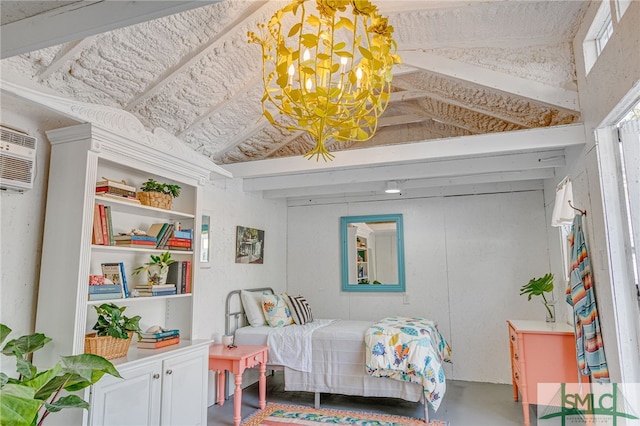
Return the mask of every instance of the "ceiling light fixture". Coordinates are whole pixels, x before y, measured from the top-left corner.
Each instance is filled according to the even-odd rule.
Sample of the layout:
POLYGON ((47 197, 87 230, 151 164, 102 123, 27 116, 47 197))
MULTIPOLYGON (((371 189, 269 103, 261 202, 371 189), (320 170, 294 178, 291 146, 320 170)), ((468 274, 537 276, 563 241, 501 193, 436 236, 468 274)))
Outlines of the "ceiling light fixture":
POLYGON ((318 13, 314 14, 307 10, 307 0, 293 0, 290 4, 277 11, 267 24, 259 24, 262 34, 248 33, 249 43, 258 43, 262 49, 264 93, 261 101, 264 116, 271 124, 291 131, 300 130, 308 132, 316 142, 316 146, 304 155, 307 159, 322 157, 326 162, 334 157, 326 148, 325 143, 330 138, 340 141, 362 141, 370 139, 377 129, 378 119, 388 104, 392 78, 392 66, 401 62, 399 56, 395 54, 397 47, 392 37, 393 27, 388 25, 387 18, 379 15, 376 6, 365 0, 311 0, 318 13), (267 108, 268 103, 280 112, 275 118, 267 108))
POLYGON ((387 184, 385 191, 385 193, 393 194, 394 193, 399 193, 402 191, 401 190, 398 186, 397 182, 395 181, 388 181, 387 184))

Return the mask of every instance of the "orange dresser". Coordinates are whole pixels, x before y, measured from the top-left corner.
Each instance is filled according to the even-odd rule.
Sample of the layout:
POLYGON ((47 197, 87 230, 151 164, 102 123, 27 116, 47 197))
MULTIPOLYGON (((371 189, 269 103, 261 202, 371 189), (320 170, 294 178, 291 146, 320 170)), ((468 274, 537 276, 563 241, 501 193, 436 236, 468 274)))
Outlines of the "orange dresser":
MULTIPOLYGON (((573 327, 565 323, 549 323, 542 321, 518 320, 507 320, 508 325, 514 400, 518 402, 518 392, 521 396, 525 426, 530 424, 529 411, 529 404, 538 404, 537 397, 537 383, 574 383, 578 381, 578 371, 576 357, 576 347, 573 327)), ((582 377, 583 382, 588 382, 588 378, 582 377)))

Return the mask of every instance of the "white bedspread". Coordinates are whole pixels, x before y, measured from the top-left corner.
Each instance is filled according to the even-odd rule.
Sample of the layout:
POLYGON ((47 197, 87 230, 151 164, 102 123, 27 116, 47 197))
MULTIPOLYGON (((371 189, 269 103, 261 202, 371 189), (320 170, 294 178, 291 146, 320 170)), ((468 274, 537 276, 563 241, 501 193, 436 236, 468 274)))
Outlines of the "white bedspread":
POLYGON ((314 331, 330 324, 335 320, 325 319, 316 319, 313 321, 303 325, 294 325, 276 328, 272 328, 267 339, 267 344, 270 348, 268 358, 270 364, 282 365, 303 372, 312 372, 312 336, 314 331))

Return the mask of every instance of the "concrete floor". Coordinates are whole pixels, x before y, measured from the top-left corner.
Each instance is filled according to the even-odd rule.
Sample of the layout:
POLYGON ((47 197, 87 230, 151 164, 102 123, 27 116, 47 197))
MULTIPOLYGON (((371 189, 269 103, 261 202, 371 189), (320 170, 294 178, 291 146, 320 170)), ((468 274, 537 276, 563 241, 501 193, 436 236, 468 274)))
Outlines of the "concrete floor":
MULTIPOLYGON (((447 384, 447 392, 436 414, 430 409, 430 419, 447 420, 451 426, 520 426, 524 423, 521 403, 514 402, 511 385, 459 381, 449 380, 447 384)), ((382 398, 370 398, 323 394, 321 398, 321 407, 339 409, 367 411, 395 415, 424 418, 423 405, 398 399, 382 398)), ((284 392, 283 375, 281 371, 267 377, 267 402, 274 402, 310 406, 314 406, 314 394, 305 392, 284 392)), ((208 426, 233 426, 233 397, 230 397, 223 406, 214 405, 208 408, 208 426)), ((244 419, 259 409, 258 383, 244 389, 243 394, 242 417, 244 419)), ((530 415, 532 425, 536 424, 536 415, 533 410, 530 415)))

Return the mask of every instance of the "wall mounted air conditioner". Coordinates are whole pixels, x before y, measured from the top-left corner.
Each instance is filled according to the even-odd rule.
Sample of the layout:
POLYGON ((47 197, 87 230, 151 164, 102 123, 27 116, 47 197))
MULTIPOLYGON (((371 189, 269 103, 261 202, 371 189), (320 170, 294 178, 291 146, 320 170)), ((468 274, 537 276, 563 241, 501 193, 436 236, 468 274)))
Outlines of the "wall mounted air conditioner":
POLYGON ((21 132, 2 126, 0 129, 0 189, 22 192, 32 189, 35 171, 36 153, 36 147, 37 139, 25 133, 21 132))

